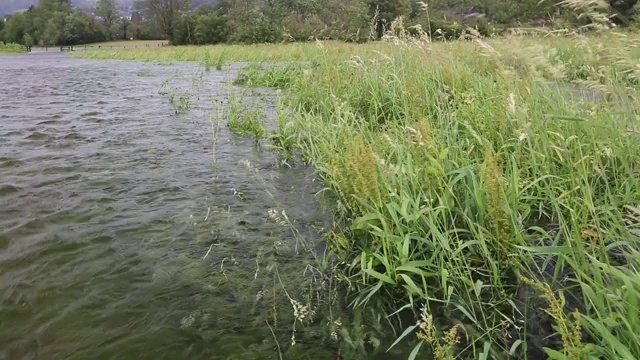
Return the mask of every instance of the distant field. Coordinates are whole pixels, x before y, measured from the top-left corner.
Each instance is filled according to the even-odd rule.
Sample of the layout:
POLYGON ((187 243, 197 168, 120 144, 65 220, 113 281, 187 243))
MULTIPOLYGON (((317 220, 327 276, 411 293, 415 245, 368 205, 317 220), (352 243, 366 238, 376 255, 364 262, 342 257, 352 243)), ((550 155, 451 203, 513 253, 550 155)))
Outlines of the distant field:
POLYGON ((145 47, 156 47, 169 44, 167 40, 134 40, 130 41, 125 40, 113 41, 96 43, 79 45, 74 46, 78 48, 89 47, 101 47, 105 48, 114 47, 132 47, 132 48, 136 47, 140 48, 145 47))

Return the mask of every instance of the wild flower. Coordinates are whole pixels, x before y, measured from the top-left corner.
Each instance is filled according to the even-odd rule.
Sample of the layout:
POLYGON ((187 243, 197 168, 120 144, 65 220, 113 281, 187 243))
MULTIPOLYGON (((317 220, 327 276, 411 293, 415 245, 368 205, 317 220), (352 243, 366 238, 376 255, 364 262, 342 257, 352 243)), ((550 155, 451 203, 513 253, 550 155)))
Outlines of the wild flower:
POLYGON ((565 305, 566 301, 563 292, 558 292, 557 297, 548 284, 535 281, 525 277, 521 277, 522 281, 540 292, 542 297, 546 300, 549 308, 545 310, 556 322, 562 341, 564 350, 568 359, 583 359, 582 347, 583 347, 582 341, 581 318, 582 316, 577 309, 573 312, 571 320, 565 313, 565 305))
POLYGON ((276 209, 269 209, 267 212, 269 217, 281 226, 288 226, 288 217, 286 214, 285 210, 279 211, 276 209))
POLYGON ((454 360, 455 356, 453 353, 454 348, 459 342, 458 331, 458 327, 454 326, 444 333, 442 341, 436 332, 432 315, 427 311, 426 307, 421 307, 420 319, 416 324, 419 330, 417 333, 417 337, 431 346, 433 350, 433 357, 437 360, 454 360))
POLYGON ((509 95, 508 102, 508 110, 511 114, 515 115, 517 111, 516 104, 515 94, 514 93, 510 93, 509 95))

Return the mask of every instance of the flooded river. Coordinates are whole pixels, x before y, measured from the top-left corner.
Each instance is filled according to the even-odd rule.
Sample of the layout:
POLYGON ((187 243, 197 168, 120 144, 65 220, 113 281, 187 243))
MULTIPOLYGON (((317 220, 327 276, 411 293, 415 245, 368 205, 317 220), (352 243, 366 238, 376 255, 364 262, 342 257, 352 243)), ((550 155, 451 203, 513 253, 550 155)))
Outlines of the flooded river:
MULTIPOLYGON (((334 359, 338 347, 331 332, 339 330, 338 310, 327 311, 332 286, 312 254, 322 256, 322 244, 315 229, 328 225, 328 217, 319 210, 315 194, 320 188, 310 169, 282 167, 267 146, 255 147, 252 140, 236 137, 221 123, 218 139, 213 134, 218 113, 214 99, 225 105, 230 93, 244 91, 229 84, 234 71, 206 71, 197 64, 160 64, 136 62, 80 60, 61 53, 35 53, 0 57, 0 249, 0 359, 272 359, 285 358, 334 359), (310 312, 302 322, 294 319, 293 302, 310 312), (189 103, 179 116, 170 100, 181 97, 189 103)), ((273 116, 276 100, 267 91, 245 95, 244 101, 264 107, 267 117, 273 116)))

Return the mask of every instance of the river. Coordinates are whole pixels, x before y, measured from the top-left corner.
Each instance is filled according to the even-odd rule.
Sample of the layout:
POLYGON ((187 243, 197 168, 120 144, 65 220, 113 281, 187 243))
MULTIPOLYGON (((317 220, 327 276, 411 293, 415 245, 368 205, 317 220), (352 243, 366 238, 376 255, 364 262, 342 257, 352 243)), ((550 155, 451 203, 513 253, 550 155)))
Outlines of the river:
MULTIPOLYGON (((338 347, 326 327, 341 320, 322 309, 320 288, 330 293, 329 279, 311 254, 322 257, 322 243, 314 228, 330 225, 328 216, 320 210, 315 194, 321 188, 309 168, 282 166, 267 146, 256 147, 252 140, 235 136, 222 123, 217 138, 212 135, 217 112, 213 99, 225 104, 230 94, 245 91, 230 84, 234 71, 206 71, 197 64, 168 64, 78 59, 56 52, 0 56, 0 241, 0 359, 267 359, 288 358, 333 359, 338 347), (316 312, 307 328, 294 324, 291 298, 316 312), (169 99, 183 93, 190 99, 186 110, 177 115, 169 99)), ((267 117, 274 117, 275 94, 260 90, 245 94, 242 101, 263 106, 267 117)))

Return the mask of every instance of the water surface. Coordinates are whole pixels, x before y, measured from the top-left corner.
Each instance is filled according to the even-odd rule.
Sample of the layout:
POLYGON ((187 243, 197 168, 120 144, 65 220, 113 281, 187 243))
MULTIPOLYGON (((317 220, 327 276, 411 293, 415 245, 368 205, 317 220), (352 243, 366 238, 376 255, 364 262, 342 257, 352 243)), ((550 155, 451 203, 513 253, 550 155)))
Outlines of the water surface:
MULTIPOLYGON (((212 119, 216 119, 212 99, 227 102, 230 92, 240 91, 229 84, 233 72, 204 71, 196 64, 165 65, 139 62, 85 60, 70 58, 66 53, 35 53, 0 57, 0 199, 0 359, 234 359, 278 358, 277 339, 286 357, 297 358, 290 350, 292 309, 282 289, 304 304, 306 289, 322 282, 322 274, 302 249, 301 238, 320 249, 314 227, 327 225, 327 216, 319 212, 314 193, 319 189, 309 169, 281 167, 267 147, 256 148, 251 140, 234 137, 223 125, 217 142, 212 141, 212 119), (178 117, 169 97, 188 93, 191 108, 178 117), (274 215, 284 210, 299 235, 274 215)), ((328 332, 297 331, 298 348, 318 359, 336 352, 328 332)), ((263 106, 268 116, 273 112, 274 97, 265 92, 246 97, 246 102, 263 106)))

